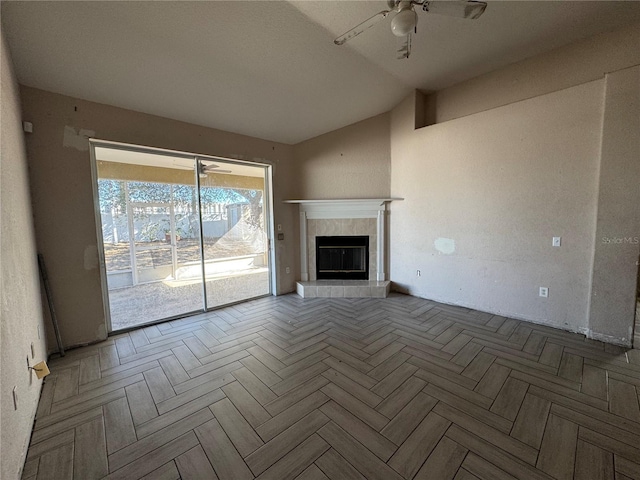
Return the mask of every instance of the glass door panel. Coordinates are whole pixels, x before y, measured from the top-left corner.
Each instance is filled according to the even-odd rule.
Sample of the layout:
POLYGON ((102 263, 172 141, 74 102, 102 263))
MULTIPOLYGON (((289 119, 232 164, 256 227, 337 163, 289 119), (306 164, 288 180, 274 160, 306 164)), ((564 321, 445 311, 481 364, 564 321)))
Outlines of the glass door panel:
POLYGON ((270 258, 268 236, 269 229, 268 167, 221 160, 199 160, 195 156, 94 142, 92 146, 95 159, 97 186, 96 197, 105 263, 106 291, 112 332, 205 310, 271 293, 270 258))
POLYGON ((207 307, 211 308, 260 296, 270 294, 269 253, 267 235, 268 216, 265 207, 265 185, 266 167, 241 165, 199 160, 200 203, 202 214, 204 267, 206 279, 206 295, 207 307))
POLYGON ((204 309, 200 243, 200 229, 195 172, 195 160, 191 158, 175 158, 160 154, 95 147, 98 184, 98 198, 101 219, 111 323, 111 331, 128 328, 204 309))

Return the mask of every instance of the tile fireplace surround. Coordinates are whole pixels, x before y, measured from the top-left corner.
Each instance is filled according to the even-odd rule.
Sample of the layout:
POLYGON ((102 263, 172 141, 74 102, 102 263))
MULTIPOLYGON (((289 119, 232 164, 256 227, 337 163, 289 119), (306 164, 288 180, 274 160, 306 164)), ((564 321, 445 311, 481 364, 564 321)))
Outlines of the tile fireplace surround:
POLYGON ((301 262, 300 280, 297 284, 297 293, 303 297, 344 297, 359 298, 372 297, 383 298, 387 296, 390 290, 390 282, 386 277, 385 269, 386 246, 385 241, 386 219, 389 203, 394 200, 402 200, 397 198, 375 199, 298 200, 289 200, 284 202, 300 204, 300 244, 301 262), (316 280, 316 236, 337 236, 364 235, 369 236, 369 280, 316 280))

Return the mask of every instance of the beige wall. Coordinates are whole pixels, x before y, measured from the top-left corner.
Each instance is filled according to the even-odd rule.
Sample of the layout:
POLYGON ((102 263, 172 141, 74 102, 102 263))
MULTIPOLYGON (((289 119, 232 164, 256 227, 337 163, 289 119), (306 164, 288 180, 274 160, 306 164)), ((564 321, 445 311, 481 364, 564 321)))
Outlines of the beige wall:
POLYGON ((640 107, 640 24, 590 38, 463 83, 428 97, 422 105, 419 94, 409 97, 392 112, 391 133, 392 169, 391 195, 405 197, 406 201, 392 203, 391 226, 391 277, 400 289, 420 296, 583 332, 594 338, 625 345, 630 344, 637 273, 640 191, 640 107), (415 131, 422 115, 437 116, 439 123, 415 131), (540 285, 551 288, 548 300, 537 296, 540 285), (551 248, 551 236, 562 236, 562 247, 551 248))
POLYGON ((20 478, 20 472, 23 466, 42 383, 27 370, 26 357, 33 364, 46 359, 46 347, 40 301, 40 291, 28 180, 27 165, 21 122, 20 99, 8 48, 2 35, 0 69, 1 74, 0 183, 0 225, 1 296, 0 307, 0 369, 0 442, 1 448, 0 477, 7 480, 20 478), (17 386, 18 409, 14 410, 12 391, 17 386), (31 359, 30 350, 32 341, 35 348, 35 359, 31 359))
POLYGON ((600 80, 418 130, 413 129, 414 101, 411 97, 393 111, 391 127, 392 171, 391 194, 406 199, 392 204, 390 228, 391 236, 391 278, 399 288, 414 295, 586 333, 591 259, 593 248, 604 85, 600 80), (538 297, 539 286, 550 287, 549 299, 538 297), (562 236, 562 248, 551 247, 553 236, 562 236))
POLYGON ((640 24, 636 23, 627 27, 588 38, 483 75, 442 90, 426 97, 427 124, 439 123, 512 103, 602 78, 605 73, 612 72, 634 65, 640 64, 640 24))
POLYGON ((97 237, 95 225, 89 151, 87 137, 265 163, 273 165, 275 223, 282 225, 285 240, 276 242, 276 266, 278 273, 277 293, 293 291, 295 287, 295 273, 285 274, 285 267, 291 267, 291 272, 297 272, 298 235, 295 226, 297 212, 295 206, 282 204, 282 200, 292 197, 296 183, 293 174, 293 150, 290 146, 239 135, 73 98, 22 86, 24 118, 34 123, 34 133, 27 138, 36 235, 39 248, 47 260, 63 342, 68 346, 83 344, 105 338, 106 331, 97 255, 97 237))
POLYGON ((589 322, 590 335, 601 340, 628 344, 633 336, 632 324, 635 313, 636 287, 640 249, 640 65, 606 75, 605 104, 600 170, 596 236, 589 322))
POLYGON ((385 113, 295 145, 294 154, 297 164, 298 197, 304 199, 373 198, 388 197, 390 189, 390 172, 389 113, 385 113))

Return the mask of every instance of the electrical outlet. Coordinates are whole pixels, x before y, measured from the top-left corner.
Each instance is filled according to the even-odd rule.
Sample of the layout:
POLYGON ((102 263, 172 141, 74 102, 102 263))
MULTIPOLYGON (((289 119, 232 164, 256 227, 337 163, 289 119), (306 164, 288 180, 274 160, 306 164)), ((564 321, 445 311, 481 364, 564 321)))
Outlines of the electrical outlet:
POLYGON ((552 242, 552 246, 556 247, 560 247, 561 245, 561 237, 553 237, 552 242))
POLYGON ((416 271, 416 276, 419 276, 417 277, 421 276, 421 271, 419 270, 416 271))
POLYGON ((540 287, 539 290, 539 296, 542 297, 547 298, 549 294, 549 290, 548 287, 540 287))
POLYGON ((285 273, 288 274, 290 274, 290 267, 286 267, 285 269, 285 273))

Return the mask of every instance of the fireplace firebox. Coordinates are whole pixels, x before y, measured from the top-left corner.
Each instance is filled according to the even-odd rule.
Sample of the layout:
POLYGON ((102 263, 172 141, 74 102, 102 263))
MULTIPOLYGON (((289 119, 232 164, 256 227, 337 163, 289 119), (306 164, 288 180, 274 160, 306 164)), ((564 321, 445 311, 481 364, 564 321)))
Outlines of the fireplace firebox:
POLYGON ((334 279, 369 280, 369 236, 316 236, 316 271, 317 279, 334 279))

